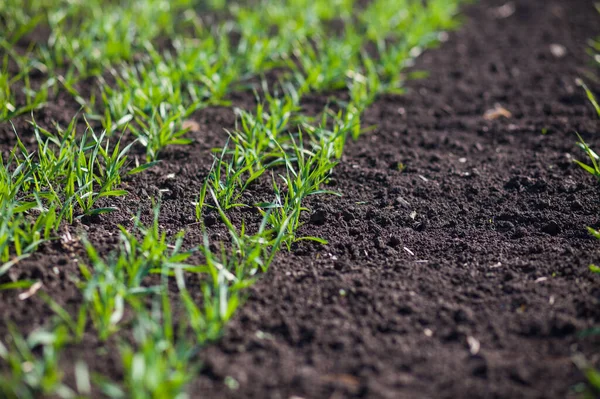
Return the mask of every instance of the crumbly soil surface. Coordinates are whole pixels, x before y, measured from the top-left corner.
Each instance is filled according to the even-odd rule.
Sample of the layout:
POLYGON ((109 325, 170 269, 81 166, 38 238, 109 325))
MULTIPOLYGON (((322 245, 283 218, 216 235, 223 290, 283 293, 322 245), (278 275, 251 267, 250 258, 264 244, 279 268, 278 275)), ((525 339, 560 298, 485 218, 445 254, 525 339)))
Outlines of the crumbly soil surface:
MULTIPOLYGON (((279 254, 270 270, 249 290, 247 302, 230 323, 222 339, 200 352, 204 368, 189 388, 191 398, 561 398, 573 396, 584 378, 572 358, 582 354, 590 361, 600 365, 599 337, 584 334, 600 321, 600 278, 589 273, 588 264, 600 261, 600 244, 588 235, 586 226, 600 227, 598 211, 599 186, 572 162, 585 156, 575 145, 577 131, 593 146, 600 146, 598 118, 575 79, 593 72, 586 49, 588 39, 600 33, 599 17, 590 0, 484 0, 464 8, 464 25, 439 47, 422 54, 414 68, 430 72, 426 79, 409 81, 406 95, 381 97, 364 115, 364 125, 375 127, 349 145, 329 184, 344 196, 312 197, 301 234, 326 238, 328 246, 305 242, 279 254), (484 118, 486 112, 499 106, 510 113, 510 117, 484 118)), ((224 144, 225 130, 235 127, 235 116, 231 108, 211 107, 195 113, 194 145, 166 150, 161 166, 127 179, 125 185, 130 194, 124 199, 107 201, 107 205, 117 205, 121 211, 68 227, 74 236, 85 234, 105 252, 117 243, 117 223, 131 228, 131 214, 140 210, 146 221, 150 219, 148 198, 163 192, 161 226, 171 234, 186 228, 186 244, 197 245, 203 235, 195 219, 193 202, 211 163, 210 149, 224 144)), ((8 279, 39 279, 56 302, 74 311, 82 298, 71 276, 78 276, 76 256, 82 253, 81 244, 55 241, 10 270, 8 279)), ((21 301, 13 291, 0 292, 0 316, 27 330, 48 323, 52 313, 37 296, 21 301)), ((77 359, 87 360, 95 370, 117 379, 122 371, 113 348, 116 342, 101 343, 89 332, 83 344, 67 349, 65 368, 77 359)), ((78 108, 67 99, 43 111, 37 122, 67 121, 78 108)), ((213 240, 226 239, 226 230, 210 213, 204 219, 213 240)), ((269 195, 268 181, 250 188, 245 199, 250 203, 269 195)), ((233 222, 257 221, 257 211, 249 209, 232 212, 233 222)), ((322 109, 328 97, 315 95, 303 101, 307 111, 322 109)), ((252 93, 232 95, 232 104, 250 109, 254 103, 252 93)), ((10 127, 0 127, 0 145, 4 152, 13 144, 10 127)), ((32 136, 24 118, 15 122, 25 140, 32 136)))

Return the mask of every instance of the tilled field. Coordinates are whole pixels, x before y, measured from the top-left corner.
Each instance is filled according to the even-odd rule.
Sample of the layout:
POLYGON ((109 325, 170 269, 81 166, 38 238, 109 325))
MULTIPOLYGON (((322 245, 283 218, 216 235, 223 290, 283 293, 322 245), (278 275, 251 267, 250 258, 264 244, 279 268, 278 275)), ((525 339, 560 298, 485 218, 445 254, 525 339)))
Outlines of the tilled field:
MULTIPOLYGON (((198 350, 199 370, 186 389, 190 397, 222 398, 563 398, 582 394, 586 377, 577 366, 578 358, 599 366, 599 335, 587 334, 600 320, 600 276, 592 274, 587 265, 600 261, 600 245, 587 231, 585 226, 598 227, 598 183, 572 161, 586 156, 577 146, 577 131, 592 148, 600 146, 598 117, 576 80, 594 72, 587 49, 588 40, 600 34, 599 18, 592 1, 486 0, 463 7, 462 26, 418 58, 411 71, 427 71, 428 77, 407 81, 405 95, 383 94, 365 110, 361 125, 374 127, 349 142, 325 187, 343 196, 308 196, 297 235, 327 239, 327 245, 301 240, 277 253, 269 270, 243 293, 247 299, 226 326, 222 337, 198 350)), ((43 291, 70 313, 76 314, 82 295, 76 279, 85 250, 77 237, 86 236, 103 255, 119 243, 117 224, 133 229, 132 213, 139 212, 144 223, 152 223, 150 197, 161 198, 159 225, 170 237, 185 229, 184 247, 194 246, 206 236, 212 242, 227 241, 227 227, 213 208, 197 220, 194 203, 212 164, 211 149, 221 147, 238 119, 232 107, 251 109, 257 105, 253 93, 235 92, 226 96, 233 106, 209 106, 188 116, 190 145, 169 147, 160 154, 161 164, 124 179, 125 197, 100 199, 99 205, 119 208, 111 213, 81 218, 61 231, 62 239, 48 243, 7 271, 9 281, 32 280, 43 282, 43 291)), ((80 343, 67 346, 62 362, 68 384, 77 379, 68 365, 80 360, 109 379, 122 380, 124 372, 116 336, 104 342, 87 330, 80 343)), ((0 315, 26 332, 46 325, 55 313, 38 294, 24 300, 13 290, 1 291, 0 315)), ((79 106, 67 95, 35 114, 38 123, 68 122, 79 106)), ((347 93, 307 94, 301 100, 302 113, 315 117, 332 98, 347 99, 347 93)), ((273 189, 269 177, 247 187, 240 201, 248 204, 268 201, 273 189)), ((235 225, 258 226, 262 216, 256 208, 234 208, 226 214, 235 225)), ((0 124, 0 144, 7 153, 16 142, 10 124, 0 124)), ((174 305, 177 324, 186 319, 181 306, 174 305)), ((27 129, 27 116, 15 120, 16 129, 27 129)), ((201 296, 191 281, 187 290, 201 302, 201 296)), ((169 295, 175 299, 179 290, 173 282, 169 295)), ((133 155, 143 157, 143 150, 133 146, 133 155)), ((23 134, 21 139, 29 146, 34 139, 23 134)), ((598 84, 588 83, 598 93, 598 84)))
POLYGON ((590 1, 516 1, 514 14, 502 19, 502 1, 484 1, 466 8, 465 25, 438 49, 425 53, 415 67, 431 72, 426 79, 408 82, 408 95, 381 98, 366 112, 365 124, 378 127, 350 145, 343 160, 334 173, 335 187, 345 196, 311 203, 318 215, 304 230, 330 240, 327 247, 304 245, 281 257, 253 289, 249 301, 232 322, 224 339, 205 351, 210 367, 196 388, 217 397, 299 397, 561 398, 569 395, 583 378, 571 358, 580 351, 597 360, 599 337, 581 337, 580 333, 596 325, 600 317, 598 276, 591 275, 586 265, 599 261, 598 242, 589 236, 584 226, 598 226, 598 185, 571 161, 584 156, 574 145, 577 131, 592 143, 597 142, 598 119, 575 79, 589 63, 584 43, 600 29, 590 1), (482 116, 498 103, 513 116, 490 121, 482 116), (228 374, 240 381, 240 390, 231 392, 219 382, 228 374), (557 59, 550 49, 555 43, 566 47, 567 55, 557 59))

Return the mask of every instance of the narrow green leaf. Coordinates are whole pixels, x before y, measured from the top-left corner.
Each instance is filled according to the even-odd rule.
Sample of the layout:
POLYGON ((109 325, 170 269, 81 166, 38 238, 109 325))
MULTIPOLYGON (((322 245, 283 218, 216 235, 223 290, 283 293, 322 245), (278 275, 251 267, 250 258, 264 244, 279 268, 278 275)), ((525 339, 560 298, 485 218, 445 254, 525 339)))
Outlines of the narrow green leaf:
POLYGON ((155 160, 157 161, 152 161, 139 166, 129 171, 128 174, 131 175, 139 173, 148 169, 160 163, 160 160, 155 160))
POLYGON ((112 191, 107 191, 103 192, 98 196, 101 197, 106 197, 119 196, 123 196, 128 194, 128 192, 124 190, 110 190, 112 191))
POLYGON ((305 237, 301 237, 296 239, 295 241, 300 241, 304 240, 313 241, 324 245, 328 244, 328 241, 320 238, 318 237, 307 236, 305 237))
POLYGON ((107 213, 113 212, 119 210, 118 208, 114 207, 105 207, 103 208, 97 208, 87 212, 86 215, 91 216, 96 216, 107 213))

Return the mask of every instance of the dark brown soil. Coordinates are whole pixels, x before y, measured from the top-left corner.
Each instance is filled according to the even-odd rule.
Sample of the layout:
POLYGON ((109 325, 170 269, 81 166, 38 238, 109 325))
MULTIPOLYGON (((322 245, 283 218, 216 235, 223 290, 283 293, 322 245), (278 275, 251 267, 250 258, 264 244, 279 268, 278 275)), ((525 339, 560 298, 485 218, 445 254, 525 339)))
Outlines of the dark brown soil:
MULTIPOLYGON (((600 146, 598 119, 575 80, 590 71, 586 40, 600 33, 599 17, 589 0, 515 0, 512 16, 502 15, 504 1, 486 0, 465 8, 465 25, 438 49, 422 54, 415 68, 430 71, 428 79, 409 82, 407 95, 383 97, 366 112, 364 124, 378 126, 350 145, 330 184, 344 196, 313 198, 302 233, 328 239, 329 245, 303 244, 280 254, 269 272, 251 289, 249 299, 228 327, 224 338, 201 353, 205 368, 189 389, 191 397, 225 398, 563 398, 573 394, 584 378, 573 362, 573 356, 583 353, 588 360, 600 365, 600 337, 582 334, 600 322, 600 278, 589 273, 588 264, 600 261, 600 244, 587 234, 585 226, 598 226, 599 185, 571 162, 584 156, 575 146, 576 130, 593 145, 600 146), (487 120, 482 116, 497 103, 512 113, 512 117, 487 120), (567 49, 564 57, 555 57, 550 48, 556 43, 567 49), (225 386, 225 377, 233 377, 240 385, 235 389, 225 386)), ((223 143, 223 129, 234 127, 235 117, 231 109, 214 107, 200 111, 192 117, 201 127, 193 133, 195 145, 166 151, 161 167, 127 180, 128 198, 114 202, 122 211, 71 227, 73 234, 84 232, 106 251, 116 242, 116 223, 131 226, 130 213, 150 208, 148 198, 164 188, 161 224, 171 234, 185 227, 189 246, 198 243, 202 233, 194 218, 193 202, 211 161, 208 150, 223 143)), ((73 307, 82 300, 70 276, 78 272, 68 247, 56 241, 11 270, 10 277, 42 279, 46 290, 62 305, 73 307)), ((0 315, 27 330, 48 322, 50 313, 37 297, 21 302, 14 292, 0 292, 0 315)), ((119 379, 120 367, 113 353, 96 356, 102 345, 90 334, 84 345, 68 350, 68 360, 84 358, 97 370, 119 379)), ((252 94, 233 96, 235 105, 252 107, 252 94)), ((0 139, 4 151, 11 142, 8 127, 1 127, 0 139)), ((219 222, 209 229, 213 240, 225 236, 219 222)), ((307 110, 325 102, 323 96, 306 100, 307 110)), ((260 185, 247 194, 257 198, 269 189, 260 185)), ((233 219, 254 218, 252 212, 236 212, 233 219)), ((23 118, 16 125, 26 128, 23 118)), ((76 243, 73 253, 82 253, 76 243)))

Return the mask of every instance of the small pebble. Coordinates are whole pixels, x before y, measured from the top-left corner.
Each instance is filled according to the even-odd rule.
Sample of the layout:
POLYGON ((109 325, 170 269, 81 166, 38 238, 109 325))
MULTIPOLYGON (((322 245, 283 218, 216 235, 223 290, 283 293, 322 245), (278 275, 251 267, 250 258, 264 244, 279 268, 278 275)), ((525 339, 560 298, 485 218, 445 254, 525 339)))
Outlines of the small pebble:
POLYGON ((554 57, 558 58, 562 58, 566 55, 567 51, 565 47, 562 45, 554 43, 556 44, 550 44, 550 51, 554 57))

